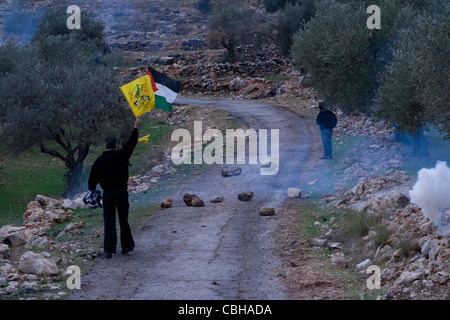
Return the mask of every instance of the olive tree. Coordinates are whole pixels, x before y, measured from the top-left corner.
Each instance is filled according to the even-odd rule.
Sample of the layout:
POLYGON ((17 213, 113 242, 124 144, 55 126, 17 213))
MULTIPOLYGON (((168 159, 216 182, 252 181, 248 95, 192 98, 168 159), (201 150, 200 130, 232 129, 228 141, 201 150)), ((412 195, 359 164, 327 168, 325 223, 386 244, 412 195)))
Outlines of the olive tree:
POLYGON ((266 21, 264 17, 250 9, 235 5, 223 7, 218 9, 210 19, 209 23, 210 29, 208 40, 209 44, 213 46, 218 43, 221 46, 227 50, 229 62, 235 62, 237 58, 236 55, 236 47, 243 44, 247 44, 258 43, 262 37, 266 35, 266 21))
POLYGON ((4 143, 10 150, 19 151, 25 150, 37 145, 41 152, 54 156, 64 162, 67 168, 66 176, 67 184, 65 195, 68 196, 79 191, 81 175, 83 171, 83 163, 87 156, 91 147, 109 135, 120 135, 132 122, 132 114, 121 100, 117 73, 110 67, 100 63, 97 58, 99 41, 80 37, 78 33, 66 33, 60 34, 48 32, 47 36, 41 34, 30 44, 19 46, 11 43, 0 49, 4 55, 0 62, 0 100, 3 128, 1 133, 4 143))
POLYGON ((450 69, 450 43, 448 29, 450 21, 448 16, 438 19, 426 14, 418 18, 415 26, 402 32, 396 44, 396 49, 393 55, 393 62, 380 77, 381 86, 377 93, 377 102, 376 111, 378 116, 398 126, 399 130, 411 133, 416 132, 422 125, 431 124, 450 137, 450 93, 449 89, 450 69))

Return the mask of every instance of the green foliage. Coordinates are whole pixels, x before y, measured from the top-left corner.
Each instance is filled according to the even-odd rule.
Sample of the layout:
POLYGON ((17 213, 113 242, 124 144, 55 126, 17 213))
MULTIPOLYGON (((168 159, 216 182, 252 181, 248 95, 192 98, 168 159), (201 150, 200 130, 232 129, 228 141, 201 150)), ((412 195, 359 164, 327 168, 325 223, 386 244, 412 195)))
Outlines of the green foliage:
POLYGON ((377 115, 393 124, 397 124, 400 130, 412 133, 416 132, 419 127, 428 123, 434 125, 442 132, 450 135, 450 96, 449 85, 450 63, 450 44, 448 26, 450 21, 448 15, 441 20, 435 19, 429 15, 419 16, 416 25, 411 28, 402 31, 399 36, 393 56, 393 62, 380 77, 381 86, 377 93, 377 115))
POLYGON ((79 181, 83 168, 83 162, 89 152, 89 148, 109 135, 119 135, 132 124, 130 114, 120 101, 120 91, 116 73, 109 65, 108 59, 103 58, 102 64, 96 62, 97 49, 101 38, 95 37, 101 24, 85 21, 82 29, 92 25, 93 30, 85 30, 81 33, 67 33, 67 27, 59 34, 60 21, 56 17, 65 21, 66 17, 59 15, 59 10, 46 14, 31 44, 19 46, 10 43, 1 49, 6 56, 0 60, 0 88, 0 103, 3 107, 0 116, 3 122, 2 139, 9 150, 22 151, 37 145, 41 151, 57 158, 64 162, 67 168, 67 194, 78 191, 79 181))
POLYGON ((209 13, 211 11, 210 0, 198 0, 197 5, 198 10, 202 12, 203 13, 209 13))
POLYGON ((294 4, 300 1, 301 0, 262 0, 263 5, 267 12, 272 13, 278 10, 283 8, 288 4, 294 4))
POLYGON ((277 32, 276 37, 276 41, 281 49, 282 53, 286 55, 290 53, 292 42, 292 37, 299 29, 303 28, 304 24, 308 22, 315 14, 315 7, 314 0, 304 0, 295 4, 287 3, 282 11, 277 17, 276 28, 277 32))
POLYGON ((93 42, 98 47, 103 43, 103 32, 105 25, 103 21, 97 20, 94 18, 93 13, 86 11, 81 11, 82 28, 73 30, 68 29, 66 24, 67 20, 67 16, 65 8, 61 8, 63 9, 48 10, 45 14, 37 29, 32 41, 35 42, 40 42, 48 37, 60 35, 61 36, 73 36, 78 40, 82 42, 93 42))
POLYGON ((382 0, 377 3, 381 10, 381 30, 370 30, 365 26, 368 16, 366 9, 372 2, 368 0, 318 0, 316 4, 316 14, 306 25, 295 34, 291 53, 297 65, 306 69, 312 76, 313 84, 322 98, 339 107, 345 112, 361 111, 369 114, 375 112, 382 118, 399 125, 402 129, 413 133, 419 126, 429 123, 439 127, 444 132, 449 132, 448 101, 449 48, 448 19, 448 4, 441 0, 382 0), (437 112, 438 108, 444 112, 437 112))
POLYGON ((258 44, 261 40, 261 38, 267 35, 267 24, 264 17, 250 9, 234 5, 218 9, 209 21, 210 31, 208 35, 208 42, 210 46, 215 46, 218 44, 227 50, 229 60, 234 63, 236 59, 236 47, 243 44, 258 44))
POLYGON ((366 27, 366 18, 362 9, 355 11, 350 5, 331 0, 325 0, 317 4, 315 17, 305 25, 304 30, 300 30, 295 34, 292 49, 292 55, 297 65, 305 67, 312 75, 313 85, 325 99, 333 103, 337 103, 345 112, 360 108, 364 99, 371 93, 371 85, 374 79, 371 67, 371 59, 367 49, 370 45, 370 33, 366 27))

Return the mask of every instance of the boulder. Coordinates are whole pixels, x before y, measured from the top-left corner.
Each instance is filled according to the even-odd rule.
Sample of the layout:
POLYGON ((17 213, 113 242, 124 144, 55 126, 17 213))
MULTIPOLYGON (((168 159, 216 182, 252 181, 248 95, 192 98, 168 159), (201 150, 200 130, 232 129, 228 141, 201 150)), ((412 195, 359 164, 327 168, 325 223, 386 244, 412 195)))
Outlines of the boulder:
POLYGON ((23 230, 27 228, 23 227, 17 227, 13 225, 6 225, 1 228, 0 229, 0 242, 3 243, 7 244, 11 246, 19 246, 25 244, 26 242, 23 235, 23 230))
POLYGON ((261 207, 259 210, 259 214, 262 216, 270 216, 275 215, 275 209, 273 208, 265 207, 261 207))
POLYGON ((24 253, 20 259, 19 264, 19 271, 30 274, 34 273, 33 271, 33 267, 35 262, 40 259, 45 259, 45 258, 42 254, 36 253, 29 251, 28 251, 24 253))
POLYGON ((49 259, 37 259, 33 266, 33 274, 35 274, 39 276, 47 276, 56 275, 60 272, 56 264, 53 260, 49 259))
POLYGON ((211 204, 212 203, 219 203, 223 201, 224 201, 224 197, 222 196, 216 196, 210 199, 211 204))
POLYGON ((173 201, 172 197, 168 197, 162 201, 160 205, 161 208, 170 208, 172 206, 173 202, 173 201))
POLYGON ((362 262, 356 265, 355 271, 357 272, 363 270, 365 270, 372 262, 372 260, 371 259, 367 259, 362 262))
POLYGON ((224 177, 228 177, 232 176, 239 175, 242 173, 242 168, 237 167, 230 170, 228 170, 224 168, 221 169, 221 175, 224 177))
POLYGON ((170 56, 165 56, 167 57, 160 57, 159 60, 159 64, 166 65, 172 65, 174 62, 174 57, 170 56))
POLYGON ((186 193, 183 197, 183 200, 187 206, 200 207, 204 207, 204 203, 197 195, 193 194, 186 193))
POLYGON ((47 209, 56 208, 63 208, 63 207, 62 203, 58 200, 41 195, 37 195, 35 199, 42 207, 46 207, 47 209))
POLYGON ((244 84, 244 80, 243 80, 239 77, 236 78, 230 81, 229 85, 229 89, 232 91, 238 91, 242 89, 244 84))
POLYGON ((308 242, 311 246, 317 246, 322 247, 326 245, 327 241, 327 239, 311 238, 310 239, 309 237, 308 242))
POLYGON ((241 201, 249 201, 251 200, 253 196, 253 192, 251 191, 243 191, 238 194, 238 199, 241 201))
POLYGON ((30 274, 34 274, 40 276, 44 276, 55 275, 59 273, 59 270, 54 261, 46 258, 41 254, 29 251, 24 253, 20 259, 19 264, 19 271, 30 274))
POLYGON ((288 188, 287 191, 287 196, 293 198, 300 198, 301 196, 301 190, 297 188, 288 188))
POLYGON ((203 200, 202 200, 197 196, 195 195, 193 198, 191 203, 193 207, 203 207, 205 206, 203 200))
POLYGON ((418 279, 422 276, 422 272, 418 272, 404 271, 400 276, 395 283, 395 285, 408 284, 418 279))

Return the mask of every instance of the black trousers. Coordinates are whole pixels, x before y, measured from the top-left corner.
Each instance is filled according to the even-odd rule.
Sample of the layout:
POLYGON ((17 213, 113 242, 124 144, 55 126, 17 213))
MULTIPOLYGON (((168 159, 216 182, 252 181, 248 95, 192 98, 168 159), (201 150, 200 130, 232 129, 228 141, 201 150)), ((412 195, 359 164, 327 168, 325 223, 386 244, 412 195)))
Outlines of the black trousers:
POLYGON ((116 209, 119 217, 120 237, 121 245, 122 249, 129 248, 134 248, 135 244, 133 239, 128 221, 129 206, 127 189, 118 189, 114 190, 103 190, 103 206, 104 228, 104 253, 116 253, 117 242, 116 219, 116 209))

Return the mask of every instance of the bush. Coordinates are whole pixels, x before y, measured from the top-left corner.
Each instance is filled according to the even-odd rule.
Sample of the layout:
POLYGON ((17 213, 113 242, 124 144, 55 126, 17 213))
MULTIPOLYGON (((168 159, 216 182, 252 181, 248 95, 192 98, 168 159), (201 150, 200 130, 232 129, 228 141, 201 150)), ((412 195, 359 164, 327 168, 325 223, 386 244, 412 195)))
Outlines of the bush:
POLYGON ((450 71, 450 46, 448 34, 448 26, 450 22, 448 16, 439 21, 428 14, 417 18, 417 26, 401 31, 393 56, 393 62, 380 77, 381 86, 376 95, 377 103, 376 112, 379 117, 397 125, 399 130, 411 133, 417 132, 420 127, 428 123, 435 126, 450 137, 450 93, 448 89, 448 82, 450 71))
POLYGON ((203 13, 209 13, 211 10, 210 4, 210 0, 198 0, 197 5, 198 10, 203 13))
POLYGON ((244 44, 258 44, 262 37, 267 35, 265 18, 252 10, 238 6, 228 6, 230 7, 221 8, 213 15, 209 22, 210 28, 210 32, 208 35, 208 42, 209 46, 214 47, 218 44, 227 50, 230 62, 236 62, 236 46, 244 44))
POLYGON ((316 15, 305 26, 304 30, 300 30, 295 34, 291 52, 295 62, 299 67, 304 67, 311 73, 313 86, 317 89, 320 95, 331 103, 335 103, 344 111, 360 110, 372 95, 372 85, 375 79, 372 68, 372 62, 368 49, 370 45, 370 33, 366 26, 365 8, 356 11, 350 5, 331 0, 318 2, 316 9, 316 15))
POLYGON ((300 1, 301 0, 262 0, 264 7, 267 12, 272 13, 276 11, 285 7, 288 3, 293 4, 300 1))
MULTIPOLYGON (((366 9, 372 2, 368 0, 323 0, 316 3, 316 14, 304 27, 295 34, 292 49, 292 55, 298 66, 306 68, 311 74, 313 85, 323 99, 339 107, 345 112, 358 111, 370 114, 375 104, 375 98, 380 87, 386 88, 384 93, 377 96, 381 100, 388 96, 387 91, 392 90, 391 100, 383 104, 382 108, 397 98, 407 105, 406 109, 415 108, 413 118, 421 114, 423 99, 417 100, 413 86, 427 87, 433 97, 442 96, 442 82, 447 71, 440 69, 436 73, 431 57, 438 60, 441 65, 448 65, 448 34, 443 26, 448 25, 448 16, 441 12, 448 12, 448 5, 439 0, 420 0, 414 1, 392 0, 381 0, 378 4, 381 10, 381 30, 370 30, 365 26, 368 16, 366 9), (404 49, 402 54, 412 58, 410 54, 420 54, 424 61, 429 57, 428 70, 413 76, 415 81, 408 80, 403 82, 405 75, 400 69, 405 70, 412 66, 408 61, 395 67, 389 67, 393 62, 393 51, 408 44, 412 44, 408 47, 409 54, 404 49), (420 13, 429 9, 441 24, 437 23, 434 27, 418 29, 420 13), (398 76, 398 81, 393 79, 388 85, 386 82, 390 74, 398 76), (432 85, 426 86, 430 79, 437 82, 432 85), (434 33, 439 34, 439 38, 434 36, 429 38, 427 36, 434 33), (427 74, 429 79, 425 79, 421 74, 427 74), (423 44, 416 45, 420 38, 423 44), (439 92, 434 92, 437 87, 439 92)), ((442 101, 435 100, 436 103, 442 106, 442 101)), ((402 60, 398 54, 396 60, 402 60)), ((416 65, 412 70, 418 70, 416 65)))
POLYGON ((288 55, 292 46, 293 36, 299 29, 303 28, 304 24, 308 22, 315 14, 315 9, 314 0, 303 0, 300 4, 300 2, 294 4, 288 3, 284 8, 277 18, 276 27, 277 32, 276 36, 276 40, 283 54, 288 55))
POLYGON ((45 14, 37 28, 36 32, 32 40, 34 42, 41 42, 50 36, 74 36, 77 40, 85 42, 92 42, 99 48, 103 42, 103 31, 105 26, 104 21, 96 20, 91 12, 81 11, 81 28, 72 30, 67 28, 66 22, 67 20, 67 15, 65 9, 52 10, 48 10, 45 14))

